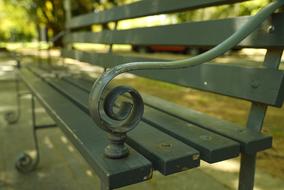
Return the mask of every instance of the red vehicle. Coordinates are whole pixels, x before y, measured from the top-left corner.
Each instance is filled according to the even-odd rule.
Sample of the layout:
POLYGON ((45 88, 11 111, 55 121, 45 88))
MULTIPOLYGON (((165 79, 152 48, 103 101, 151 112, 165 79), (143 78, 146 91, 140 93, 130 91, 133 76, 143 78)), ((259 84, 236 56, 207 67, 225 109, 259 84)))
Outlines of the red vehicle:
POLYGON ((203 52, 207 50, 206 49, 194 48, 186 46, 178 45, 146 45, 148 46, 142 45, 133 45, 132 48, 133 51, 143 53, 163 52, 181 53, 186 54, 198 54, 203 52))
MULTIPOLYGON (((204 52, 211 48, 208 47, 200 48, 201 47, 197 48, 191 47, 179 45, 133 45, 132 48, 133 51, 142 53, 146 53, 163 52, 180 53, 187 54, 196 55, 204 52)), ((241 48, 236 47, 232 50, 235 51, 237 51, 241 49, 241 48)))

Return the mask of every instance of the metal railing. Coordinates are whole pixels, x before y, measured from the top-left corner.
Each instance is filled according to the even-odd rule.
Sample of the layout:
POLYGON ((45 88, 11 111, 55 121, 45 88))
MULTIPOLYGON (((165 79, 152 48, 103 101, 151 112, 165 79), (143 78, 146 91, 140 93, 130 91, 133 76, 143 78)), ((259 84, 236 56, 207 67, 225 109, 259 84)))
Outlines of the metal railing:
POLYGON ((128 87, 120 86, 113 89, 108 93, 104 93, 111 80, 122 73, 136 70, 155 69, 177 69, 193 67, 209 61, 225 53, 238 44, 254 31, 277 9, 284 5, 284 0, 278 0, 271 3, 261 10, 245 24, 244 24, 242 28, 233 34, 227 39, 215 47, 206 52, 191 58, 177 61, 163 62, 134 62, 116 66, 103 73, 94 83, 89 98, 89 107, 90 113, 95 123, 101 128, 109 133, 110 144, 106 147, 105 152, 106 156, 113 158, 118 158, 127 156, 128 152, 126 146, 124 145, 127 132, 135 128, 142 118, 144 109, 143 101, 139 93, 134 89, 128 87), (118 112, 113 111, 116 99, 124 93, 130 93, 133 103, 123 103, 118 112))

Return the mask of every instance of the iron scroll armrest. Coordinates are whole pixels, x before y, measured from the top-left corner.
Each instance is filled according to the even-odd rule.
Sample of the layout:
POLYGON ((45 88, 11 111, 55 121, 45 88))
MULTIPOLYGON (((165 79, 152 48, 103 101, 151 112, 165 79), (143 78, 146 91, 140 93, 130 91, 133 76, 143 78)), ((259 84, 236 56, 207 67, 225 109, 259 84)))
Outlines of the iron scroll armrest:
POLYGON ((136 70, 155 69, 174 69, 194 67, 209 61, 225 53, 238 44, 257 28, 276 10, 284 5, 284 0, 277 0, 268 5, 260 11, 246 23, 242 27, 242 28, 233 34, 227 39, 215 47, 201 54, 194 57, 178 61, 164 62, 134 62, 116 66, 102 74, 94 83, 89 96, 89 108, 91 116, 96 124, 105 131, 109 133, 110 143, 105 150, 105 155, 110 158, 119 158, 127 156, 128 152, 127 148, 124 144, 126 139, 126 133, 135 128, 140 121, 143 115, 143 100, 136 90, 128 87, 120 86, 113 89, 106 95, 105 90, 112 79, 122 73, 136 70), (124 93, 129 93, 132 98, 132 104, 128 103, 123 103, 119 111, 115 113, 113 110, 116 99, 124 93))

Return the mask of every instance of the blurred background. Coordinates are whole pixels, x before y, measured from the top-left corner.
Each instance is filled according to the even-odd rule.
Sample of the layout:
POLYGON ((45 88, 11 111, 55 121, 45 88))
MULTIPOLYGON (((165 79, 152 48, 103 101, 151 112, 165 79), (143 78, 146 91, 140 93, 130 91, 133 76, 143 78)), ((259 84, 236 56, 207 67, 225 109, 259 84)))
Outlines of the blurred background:
MULTIPOLYGON (((21 47, 34 47, 38 41, 47 41, 55 36, 62 31, 64 31, 64 25, 65 17, 63 0, 0 0, 0 20, 0 39, 1 47, 6 47, 10 49, 21 47)), ((181 13, 153 16, 143 18, 121 21, 118 25, 117 29, 125 29, 135 27, 141 27, 158 25, 162 25, 192 21, 225 18, 236 16, 253 15, 262 7, 267 4, 270 0, 257 0, 259 1, 254 1, 230 5, 207 8, 194 11, 186 11, 181 13)), ((135 2, 135 0, 72 0, 72 15, 75 16, 84 13, 108 9, 114 6, 135 2)), ((94 26, 91 28, 85 28, 88 30, 98 31, 102 27, 114 28, 114 23, 110 23, 105 26, 94 26)), ((62 45, 62 41, 58 41, 53 45, 57 47, 62 45)))
MULTIPOLYGON (((59 65, 63 62, 60 57, 60 49, 63 45, 60 35, 65 29, 64 23, 66 18, 63 0, 0 0, 0 112, 2 116, 6 111, 15 109, 14 89, 12 80, 14 76, 13 67, 16 61, 10 56, 16 53, 22 56, 23 63, 38 63, 43 64, 49 61, 59 65), (54 38, 60 39, 52 42, 54 38)), ((58 129, 47 130, 40 133, 40 144, 43 157, 39 168, 35 173, 24 176, 16 172, 13 165, 18 153, 32 146, 29 112, 26 112, 19 123, 9 126, 2 117, 0 121, 0 189, 87 189, 98 188, 98 179, 78 153, 58 129)), ((139 90, 209 114, 219 118, 225 119, 244 126, 248 113, 250 103, 242 100, 237 100, 192 89, 185 88, 137 77, 136 80, 129 81, 129 76, 117 78, 116 83, 122 83, 126 81, 139 90)), ((270 189, 280 190, 284 189, 284 135, 283 131, 284 117, 284 109, 269 108, 264 125, 264 133, 274 135, 273 148, 258 154, 256 190, 263 190, 270 189)), ((239 163, 238 159, 233 159, 220 164, 208 165, 204 163, 200 170, 189 171, 178 174, 174 178, 161 176, 157 173, 153 180, 138 185, 134 187, 130 186, 124 189, 173 189, 180 184, 199 181, 198 185, 192 189, 209 189, 205 182, 203 185, 199 178, 207 179, 209 184, 214 184, 221 190, 236 189, 239 163)), ((126 20, 118 22, 117 29, 123 29, 180 23, 250 15, 254 15, 259 9, 267 4, 271 0, 256 0, 238 4, 214 7, 192 11, 185 11, 181 13, 145 17, 137 19, 126 20)), ((196 55, 209 49, 180 46, 146 46, 114 45, 113 48, 116 53, 147 56, 170 59, 181 59, 196 55)), ((80 15, 80 14, 108 9, 112 7, 135 2, 135 0, 72 0, 72 16, 80 15)), ((235 49, 214 61, 218 63, 235 63, 241 60, 245 63, 261 64, 266 51, 262 49, 235 49)), ((94 68, 88 64, 72 60, 67 60, 68 71, 84 76, 93 77, 94 68)), ((108 51, 108 45, 92 44, 81 44, 77 43, 73 48, 89 51, 108 51)), ((85 29, 87 31, 100 31, 104 28, 114 29, 115 23, 109 23, 105 25, 94 25, 85 29)), ((42 108, 38 106, 40 121, 50 121, 49 117, 42 108)), ((27 111, 30 104, 24 102, 27 111)), ((283 70, 283 56, 281 67, 283 70)))

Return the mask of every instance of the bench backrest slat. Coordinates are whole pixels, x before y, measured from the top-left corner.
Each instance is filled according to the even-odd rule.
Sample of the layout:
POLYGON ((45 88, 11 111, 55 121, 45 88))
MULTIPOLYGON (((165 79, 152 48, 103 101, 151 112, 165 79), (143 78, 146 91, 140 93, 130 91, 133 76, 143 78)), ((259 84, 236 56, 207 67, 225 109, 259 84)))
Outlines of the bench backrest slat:
POLYGON ((112 9, 99 12, 90 13, 78 16, 71 19, 67 24, 67 28, 75 28, 89 26, 95 24, 99 24, 121 20, 141 17, 162 14, 180 11, 189 10, 219 5, 237 3, 235 2, 249 1, 247 0, 216 0, 188 1, 180 0, 176 1, 170 0, 144 0, 138 2, 127 5, 112 8, 112 9))
MULTIPOLYGON (((108 30, 96 33, 90 32, 76 32, 66 35, 64 39, 66 43, 73 43, 77 42, 84 43, 117 44, 126 44, 149 45, 184 45, 192 47, 205 47, 217 45, 226 39, 236 31, 240 29, 244 23, 245 23, 252 17, 238 17, 240 18, 223 19, 219 20, 188 23, 172 25, 152 27, 140 28, 125 30, 116 30, 112 31, 108 30), (208 28, 210 28, 210 32, 208 32, 208 28)), ((260 28, 249 36, 238 45, 239 47, 262 48, 284 48, 284 36, 280 34, 284 34, 284 13, 274 15, 272 20, 275 27, 274 33, 269 33, 267 28, 273 24, 269 21, 265 21, 260 28)))
MULTIPOLYGON (((280 71, 270 69, 270 70, 260 67, 247 67, 229 64, 219 64, 205 63, 205 64, 192 68, 187 69, 165 70, 146 70, 133 72, 140 76, 171 83, 202 90, 216 93, 229 96, 262 103, 279 107, 282 105, 284 92, 284 73, 280 71)), ((84 62, 88 62, 96 65, 112 67, 116 65, 137 61, 154 61, 154 59, 124 56, 113 54, 107 54, 89 53, 77 51, 64 50, 62 53, 63 56, 79 60, 84 62)), ((155 61, 163 61, 160 59, 155 59, 155 61)))
MULTIPOLYGON (((241 28, 252 16, 247 16, 222 19, 192 22, 140 28, 123 29, 117 28, 113 29, 105 27, 99 32, 86 31, 85 26, 90 26, 94 24, 105 24, 110 22, 155 15, 178 12, 219 5, 231 4, 243 1, 241 0, 203 0, 201 1, 143 0, 136 2, 116 7, 106 10, 73 17, 67 25, 68 32, 64 38, 65 47, 70 50, 62 50, 63 56, 94 64, 106 68, 110 68, 116 65, 132 62, 147 61, 164 61, 164 60, 146 57, 142 54, 139 56, 130 56, 111 53, 113 44, 123 44, 139 46, 164 45, 178 45, 191 48, 194 47, 204 49, 208 49, 219 44, 241 28), (74 51, 69 48, 75 43, 90 43, 111 45, 108 53, 102 53, 74 51)), ((207 63, 190 69, 174 70, 147 70, 136 72, 133 74, 153 79, 193 88, 242 99, 254 102, 258 102, 279 107, 283 103, 284 95, 284 90, 283 71, 272 70, 267 68, 236 66, 228 64, 214 64, 207 63)), ((284 47, 284 12, 274 14, 265 21, 259 28, 240 43, 238 47, 274 49, 282 50, 284 47)))

